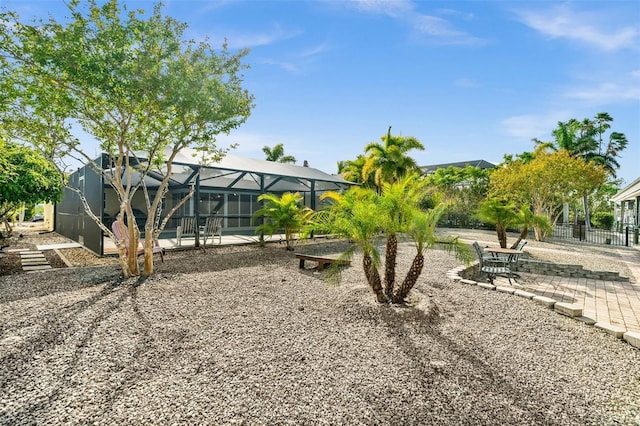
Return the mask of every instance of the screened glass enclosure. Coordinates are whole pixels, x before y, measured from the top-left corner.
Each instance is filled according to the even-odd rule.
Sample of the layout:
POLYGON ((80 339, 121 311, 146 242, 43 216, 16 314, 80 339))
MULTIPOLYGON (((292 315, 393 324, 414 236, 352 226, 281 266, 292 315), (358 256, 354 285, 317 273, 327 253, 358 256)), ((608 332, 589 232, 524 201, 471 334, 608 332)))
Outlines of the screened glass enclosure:
MULTIPOLYGON (((162 236, 175 236, 176 228, 183 216, 195 216, 202 225, 209 215, 220 215, 223 219, 223 234, 229 235, 242 234, 253 234, 256 226, 253 216, 261 206, 257 199, 263 193, 281 194, 287 192, 297 192, 304 196, 304 205, 315 210, 322 208, 320 197, 326 191, 342 191, 353 184, 338 177, 313 168, 246 158, 228 154, 218 162, 203 162, 201 153, 188 148, 180 152, 174 161, 170 172, 169 191, 163 199, 162 208, 163 217, 194 187, 194 195, 176 211, 166 226, 162 236)), ((98 254, 103 254, 103 232, 85 212, 78 195, 70 190, 65 190, 65 195, 56 210, 56 231, 61 234, 81 243, 98 254)), ((119 211, 119 202, 115 192, 101 175, 90 166, 86 166, 71 175, 70 183, 81 190, 89 202, 93 212, 109 227, 119 211)), ((147 214, 143 191, 139 190, 131 204, 141 229, 147 214)), ((163 177, 168 171, 166 165, 162 170, 148 174, 144 183, 153 196, 163 177)), ((108 168, 108 157, 103 154, 96 162, 108 168)), ((133 184, 137 183, 141 177, 133 172, 133 184)), ((142 153, 137 158, 145 158, 142 153)))

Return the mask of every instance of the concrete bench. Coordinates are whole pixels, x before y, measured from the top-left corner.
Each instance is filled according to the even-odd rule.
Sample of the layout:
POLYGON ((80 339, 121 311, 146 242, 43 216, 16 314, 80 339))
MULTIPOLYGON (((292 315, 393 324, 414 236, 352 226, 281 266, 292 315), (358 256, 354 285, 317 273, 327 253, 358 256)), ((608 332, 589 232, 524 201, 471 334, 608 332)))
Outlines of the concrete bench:
POLYGON ((323 255, 317 255, 303 254, 299 253, 294 256, 299 260, 299 268, 303 269, 306 261, 313 261, 318 263, 317 271, 323 271, 325 264, 329 264, 338 263, 341 265, 349 265, 351 262, 348 260, 338 260, 339 256, 323 255))

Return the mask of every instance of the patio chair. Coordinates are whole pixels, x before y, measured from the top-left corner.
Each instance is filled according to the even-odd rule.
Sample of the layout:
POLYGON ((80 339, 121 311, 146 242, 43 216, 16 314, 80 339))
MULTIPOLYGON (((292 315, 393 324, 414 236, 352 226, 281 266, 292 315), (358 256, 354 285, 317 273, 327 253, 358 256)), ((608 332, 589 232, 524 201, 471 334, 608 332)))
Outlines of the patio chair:
MULTIPOLYGON (((123 228, 118 220, 115 220, 112 225, 112 230, 117 239, 124 242, 126 255, 128 255, 129 245, 129 237, 128 230, 126 226, 123 228)), ((158 240, 154 238, 153 254, 160 254, 161 262, 164 262, 164 249, 160 245, 158 240)), ((140 238, 137 251, 137 256, 144 254, 144 245, 145 239, 140 238)))
POLYGON ((476 240, 473 245, 479 260, 479 267, 480 271, 486 273, 489 281, 492 285, 498 274, 506 275, 511 285, 511 281, 512 273, 510 267, 510 262, 508 258, 500 257, 487 256, 484 251, 476 240))
POLYGON ((205 247, 209 238, 213 244, 216 236, 217 236, 219 241, 218 244, 221 244, 222 230, 222 217, 218 216, 211 216, 207 217, 203 231, 203 247, 205 247))
POLYGON ((195 237, 198 227, 196 222, 196 218, 193 216, 187 216, 180 219, 180 225, 177 227, 176 232, 177 245, 181 247, 181 241, 182 237, 186 237, 191 236, 195 237))

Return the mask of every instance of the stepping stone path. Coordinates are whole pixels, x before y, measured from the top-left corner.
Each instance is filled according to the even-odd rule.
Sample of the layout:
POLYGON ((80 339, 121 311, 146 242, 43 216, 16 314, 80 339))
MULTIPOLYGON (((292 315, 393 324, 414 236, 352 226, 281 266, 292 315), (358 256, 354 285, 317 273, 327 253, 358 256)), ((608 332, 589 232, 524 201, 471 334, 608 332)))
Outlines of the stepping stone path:
POLYGON ((21 258, 21 262, 23 270, 27 272, 44 270, 48 269, 52 269, 51 265, 48 262, 41 251, 37 250, 21 249, 14 250, 10 250, 7 252, 18 252, 21 258))

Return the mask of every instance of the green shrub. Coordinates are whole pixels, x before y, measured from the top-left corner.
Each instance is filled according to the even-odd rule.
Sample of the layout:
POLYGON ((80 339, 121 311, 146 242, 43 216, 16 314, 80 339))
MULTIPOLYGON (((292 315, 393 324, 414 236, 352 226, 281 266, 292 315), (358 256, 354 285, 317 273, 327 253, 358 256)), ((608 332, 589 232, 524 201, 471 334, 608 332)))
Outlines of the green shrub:
POLYGON ((614 221, 614 217, 612 213, 606 212, 596 212, 591 216, 591 221, 594 226, 598 228, 605 229, 612 229, 614 221))

